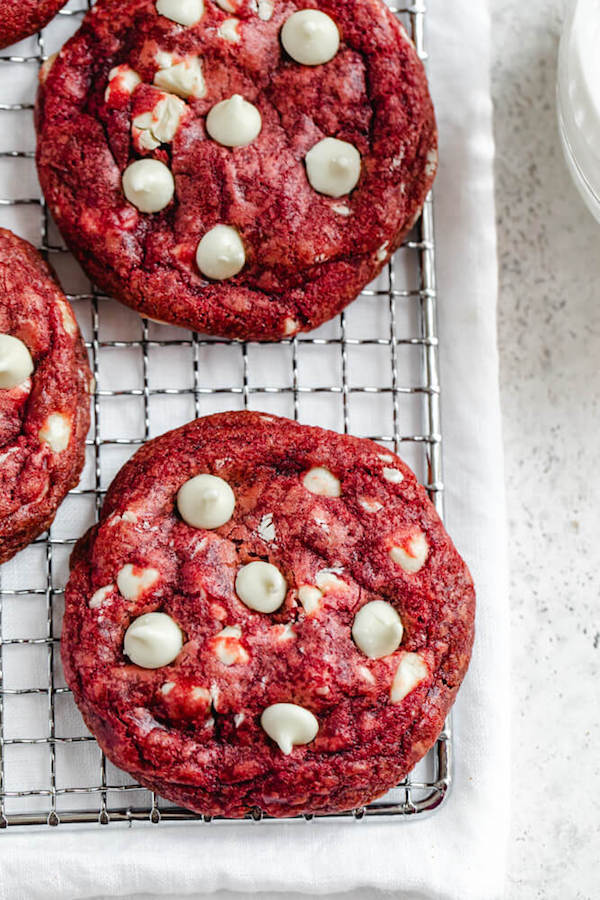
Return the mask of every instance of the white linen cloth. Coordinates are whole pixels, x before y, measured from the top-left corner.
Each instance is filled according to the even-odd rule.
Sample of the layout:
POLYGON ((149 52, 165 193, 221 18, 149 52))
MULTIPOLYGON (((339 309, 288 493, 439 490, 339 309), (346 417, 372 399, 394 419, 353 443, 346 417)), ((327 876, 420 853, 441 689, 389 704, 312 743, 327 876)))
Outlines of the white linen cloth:
POLYGON ((441 167, 436 189, 437 263, 439 278, 447 525, 470 565, 478 588, 478 629, 473 661, 454 712, 455 769, 452 793, 442 810, 423 820, 336 824, 241 826, 106 827, 10 830, 0 835, 0 900, 73 900, 100 896, 200 896, 217 890, 221 898, 237 892, 291 896, 292 892, 323 895, 352 891, 352 896, 365 898, 378 889, 412 900, 494 900, 503 896, 509 804, 508 762, 509 650, 505 519, 496 342, 496 261, 493 184, 493 151, 489 81, 490 18, 486 0, 431 0, 428 18, 428 42, 431 53, 430 74, 440 128, 441 167))

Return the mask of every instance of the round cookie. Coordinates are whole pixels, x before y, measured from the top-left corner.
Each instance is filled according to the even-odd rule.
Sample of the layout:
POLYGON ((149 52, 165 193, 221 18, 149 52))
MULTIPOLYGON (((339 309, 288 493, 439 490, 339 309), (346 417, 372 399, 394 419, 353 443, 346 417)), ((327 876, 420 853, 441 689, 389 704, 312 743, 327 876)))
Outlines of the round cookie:
POLYGON ((32 246, 5 229, 0 229, 0 563, 7 560, 49 527, 63 498, 77 483, 84 463, 85 439, 89 425, 89 397, 92 381, 85 350, 73 313, 50 269, 32 246))
POLYGON ((67 0, 17 0, 0 0, 0 50, 13 44, 45 27, 55 15, 65 4, 67 0))
POLYGON ((276 340, 312 329, 339 313, 381 270, 416 221, 437 167, 437 132, 424 69, 404 29, 380 0, 100 0, 54 62, 42 72, 37 108, 38 171, 47 202, 67 242, 92 279, 105 290, 146 316, 206 333, 239 339, 276 340), (155 163, 154 168, 139 168, 139 161, 155 163))
POLYGON ((257 413, 233 411, 198 420, 147 443, 120 472, 108 491, 99 523, 79 542, 72 557, 61 643, 66 678, 86 722, 111 760, 146 786, 182 806, 204 814, 240 817, 257 807, 274 816, 341 811, 362 806, 393 787, 434 744, 468 666, 473 638, 475 597, 471 577, 422 487, 399 457, 373 443, 257 413))

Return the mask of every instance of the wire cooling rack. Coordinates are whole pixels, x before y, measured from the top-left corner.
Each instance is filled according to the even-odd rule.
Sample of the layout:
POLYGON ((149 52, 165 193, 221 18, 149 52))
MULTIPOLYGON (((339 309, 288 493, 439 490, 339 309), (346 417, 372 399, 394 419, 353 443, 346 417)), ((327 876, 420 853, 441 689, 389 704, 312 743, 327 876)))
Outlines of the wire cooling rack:
MULTIPOLYGON (((443 508, 433 217, 430 198, 413 233, 383 274, 340 317, 307 336, 272 345, 217 340, 144 320, 94 289, 68 253, 46 211, 35 173, 32 113, 39 66, 74 31, 86 10, 85 0, 72 0, 44 31, 0 55, 0 223, 38 244, 51 260, 72 303, 85 338, 96 383, 84 474, 79 487, 65 500, 50 531, 1 568, 0 576, 0 828, 11 826, 207 819, 174 807, 139 786, 106 759, 84 725, 63 678, 59 649, 64 587, 68 574, 68 557, 76 539, 95 521, 106 488, 119 468, 145 440, 191 418, 224 409, 249 408, 290 416, 302 421, 373 438, 401 453, 427 487, 440 514, 443 508)), ((430 813, 444 802, 451 781, 451 736, 448 724, 431 752, 395 790, 368 807, 345 814, 362 820, 391 815, 404 818, 430 813)), ((391 7, 407 27, 423 59, 425 7, 419 0, 409 7, 391 7)), ((264 818, 258 809, 249 819, 264 818)))

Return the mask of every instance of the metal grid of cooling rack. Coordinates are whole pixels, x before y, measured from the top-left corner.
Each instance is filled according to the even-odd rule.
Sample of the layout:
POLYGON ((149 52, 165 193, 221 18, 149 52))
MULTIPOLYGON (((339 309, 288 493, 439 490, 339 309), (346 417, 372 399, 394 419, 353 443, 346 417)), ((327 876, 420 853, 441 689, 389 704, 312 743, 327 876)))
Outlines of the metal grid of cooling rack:
MULTIPOLYGON (((0 180, 0 223, 37 242, 57 269, 82 328, 96 381, 91 429, 86 446, 87 461, 81 483, 65 501, 52 528, 0 571, 0 828, 16 825, 209 820, 174 807, 134 783, 105 758, 83 724, 61 673, 59 646, 63 591, 68 572, 68 555, 76 539, 96 518, 107 485, 120 466, 144 441, 165 429, 162 403, 169 403, 169 426, 189 419, 225 408, 258 408, 372 438, 402 453, 427 487, 440 514, 443 503, 433 212, 429 197, 420 222, 388 268, 341 317, 315 332, 277 345, 244 344, 214 339, 151 323, 120 307, 90 284, 73 262, 48 216, 35 176, 33 134, 30 128, 36 80, 30 77, 23 93, 6 98, 6 86, 24 72, 36 74, 43 60, 67 38, 93 1, 71 0, 46 30, 0 57, 0 135, 10 134, 15 142, 0 145, 0 166, 15 167, 0 180), (132 354, 127 366, 139 377, 129 385, 113 385, 110 372, 113 354, 132 354), (171 376, 175 356, 184 372, 171 376), (30 196, 23 196, 23 185, 31 186, 30 196)), ((345 815, 366 820, 387 816, 407 818, 432 812, 444 802, 451 780, 451 734, 448 722, 432 751, 402 783, 381 800, 345 815)), ((423 59, 425 2, 418 0, 406 8, 390 5, 408 29, 423 59)), ((249 820, 267 819, 257 809, 249 820)))

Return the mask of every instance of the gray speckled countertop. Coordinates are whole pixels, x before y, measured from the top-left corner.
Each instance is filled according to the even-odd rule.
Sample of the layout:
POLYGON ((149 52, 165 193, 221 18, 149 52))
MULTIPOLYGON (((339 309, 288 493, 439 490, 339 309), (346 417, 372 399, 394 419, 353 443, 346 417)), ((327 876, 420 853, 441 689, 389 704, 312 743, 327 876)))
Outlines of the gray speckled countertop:
POLYGON ((584 208, 563 164, 556 123, 555 90, 557 49, 565 5, 561 0, 492 0, 494 59, 493 88, 496 111, 497 179, 500 273, 499 325, 512 577, 513 815, 508 895, 511 900, 591 900, 599 897, 600 818, 595 788, 599 786, 600 705, 597 698, 600 657, 600 568, 599 523, 600 489, 596 475, 600 453, 600 228, 584 208))

